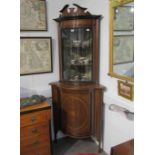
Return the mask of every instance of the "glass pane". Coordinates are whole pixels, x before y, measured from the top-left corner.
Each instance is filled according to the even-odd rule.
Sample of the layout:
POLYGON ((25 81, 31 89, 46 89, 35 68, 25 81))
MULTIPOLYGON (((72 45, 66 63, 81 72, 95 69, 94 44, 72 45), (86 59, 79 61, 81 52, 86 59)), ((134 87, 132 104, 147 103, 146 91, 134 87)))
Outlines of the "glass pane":
POLYGON ((118 31, 133 31, 134 29, 134 6, 121 6, 119 7, 115 7, 114 10, 113 28, 113 30, 118 31))
POLYGON ((93 50, 92 37, 92 29, 90 28, 75 28, 71 29, 67 28, 68 29, 62 29, 62 59, 63 79, 67 81, 92 81, 92 54, 93 50))
POLYGON ((113 9, 114 13, 113 18, 113 50, 113 56, 112 60, 113 64, 113 73, 117 74, 117 75, 129 78, 134 78, 134 3, 129 3, 122 6, 114 7, 113 9))

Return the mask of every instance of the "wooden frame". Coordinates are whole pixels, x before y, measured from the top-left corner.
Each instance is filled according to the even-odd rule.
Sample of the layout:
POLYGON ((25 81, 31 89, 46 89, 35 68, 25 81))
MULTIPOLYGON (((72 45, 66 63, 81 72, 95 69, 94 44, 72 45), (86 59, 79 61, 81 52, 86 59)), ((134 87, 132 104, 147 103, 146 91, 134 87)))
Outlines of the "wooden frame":
POLYGON ((133 100, 133 94, 134 88, 133 84, 125 82, 118 80, 118 95, 130 100, 133 100))
POLYGON ((21 0, 20 5, 20 30, 23 31, 47 31, 47 13, 46 4, 46 0, 21 0))
POLYGON ((48 73, 52 72, 53 67, 52 66, 52 44, 51 37, 21 37, 20 42, 20 75, 26 75, 35 74, 48 73))
MULTIPOLYGON (((108 75, 112 77, 118 78, 123 80, 134 81, 134 78, 132 77, 120 74, 113 71, 113 33, 114 33, 113 28, 113 11, 114 7, 121 6, 130 2, 134 2, 134 0, 110 0, 109 11, 110 16, 109 21, 109 34, 110 38, 108 39, 110 39, 109 44, 109 48, 110 52, 109 57, 109 71, 108 75)), ((124 31, 120 32, 122 31, 114 31, 117 32, 115 35, 133 35, 133 31, 126 31, 126 32, 124 31)))

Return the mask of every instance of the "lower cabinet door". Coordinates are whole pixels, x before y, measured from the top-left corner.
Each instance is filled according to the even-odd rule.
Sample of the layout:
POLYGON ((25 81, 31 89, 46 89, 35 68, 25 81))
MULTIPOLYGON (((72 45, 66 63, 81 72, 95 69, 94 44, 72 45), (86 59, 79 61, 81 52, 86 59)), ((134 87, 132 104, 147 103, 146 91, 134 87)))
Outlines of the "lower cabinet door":
POLYGON ((61 104, 62 112, 61 110, 62 129, 64 133, 69 135, 70 136, 79 138, 82 137, 87 137, 91 135, 91 117, 91 113, 90 109, 91 103, 91 95, 89 91, 83 90, 73 90, 61 89, 61 104))

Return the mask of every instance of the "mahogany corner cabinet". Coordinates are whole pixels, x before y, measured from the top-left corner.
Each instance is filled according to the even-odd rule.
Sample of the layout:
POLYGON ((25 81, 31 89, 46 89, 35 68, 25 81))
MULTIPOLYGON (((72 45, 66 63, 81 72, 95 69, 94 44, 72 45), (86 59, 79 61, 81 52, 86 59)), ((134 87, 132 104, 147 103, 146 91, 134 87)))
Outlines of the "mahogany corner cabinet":
POLYGON ((103 127, 103 100, 104 86, 99 84, 99 28, 101 16, 99 15, 93 15, 88 12, 87 9, 80 6, 76 4, 73 4, 75 8, 69 8, 69 5, 65 5, 61 11, 60 9, 60 15, 58 19, 54 19, 58 24, 59 47, 60 77, 60 81, 50 83, 52 91, 52 97, 54 112, 54 117, 55 139, 56 141, 57 132, 60 130, 65 134, 71 137, 78 138, 84 138, 91 137, 99 142, 99 151, 103 150, 102 149, 103 127))

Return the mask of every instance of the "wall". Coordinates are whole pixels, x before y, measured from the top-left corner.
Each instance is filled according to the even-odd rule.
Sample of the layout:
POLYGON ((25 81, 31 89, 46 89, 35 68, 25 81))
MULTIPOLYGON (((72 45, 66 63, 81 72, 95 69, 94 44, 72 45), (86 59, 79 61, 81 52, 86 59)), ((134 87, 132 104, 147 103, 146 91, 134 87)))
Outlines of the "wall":
POLYGON ((51 96, 51 92, 50 87, 48 84, 53 81, 58 81, 59 79, 59 72, 58 68, 59 64, 58 59, 58 44, 57 39, 58 41, 57 30, 57 23, 51 19, 58 17, 58 13, 60 1, 52 0, 46 0, 47 2, 47 17, 48 27, 48 31, 43 32, 21 32, 20 35, 23 36, 48 36, 52 37, 52 46, 53 64, 53 71, 52 73, 42 74, 30 75, 22 76, 20 77, 21 97, 25 97, 30 96, 34 94, 40 94, 44 95, 48 97, 51 96))
MULTIPOLYGON (((59 11, 65 4, 70 4, 75 3, 80 5, 84 7, 87 7, 92 14, 99 14, 103 16, 100 27, 101 27, 100 32, 100 83, 104 85, 107 89, 104 96, 105 109, 104 130, 104 150, 109 154, 111 146, 113 146, 132 138, 133 138, 134 134, 133 130, 134 122, 127 120, 124 114, 115 112, 109 111, 108 106, 111 104, 115 104, 120 105, 127 108, 132 111, 134 110, 133 103, 117 95, 117 79, 108 76, 109 69, 109 11, 108 13, 109 5, 109 0, 62 0, 60 1, 54 0, 48 1, 49 7, 48 9, 49 13, 48 18, 50 21, 49 32, 39 33, 31 33, 31 35, 51 35, 53 39, 53 48, 54 72, 51 74, 39 75, 27 76, 21 77, 21 87, 25 88, 21 90, 21 94, 24 95, 28 94, 22 91, 25 89, 31 92, 27 95, 33 94, 35 92, 43 94, 50 97, 50 89, 48 83, 52 81, 56 81, 59 79, 58 66, 58 51, 57 38, 56 23, 50 19, 58 17, 59 11)), ((22 33, 22 35, 26 35, 30 33, 22 33)))

